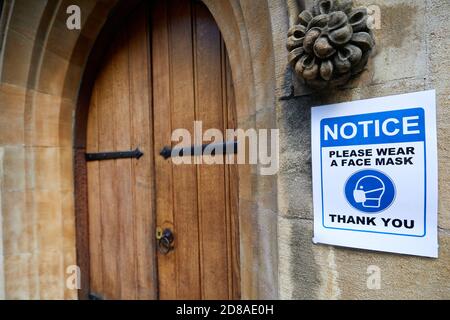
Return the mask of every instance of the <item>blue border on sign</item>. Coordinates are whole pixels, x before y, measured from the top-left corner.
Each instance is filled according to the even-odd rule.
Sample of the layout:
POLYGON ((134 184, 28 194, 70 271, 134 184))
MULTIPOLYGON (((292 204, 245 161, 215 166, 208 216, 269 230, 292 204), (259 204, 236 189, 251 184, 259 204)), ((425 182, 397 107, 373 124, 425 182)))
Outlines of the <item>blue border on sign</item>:
MULTIPOLYGON (((322 226, 327 229, 328 229, 359 232, 383 234, 413 237, 421 238, 426 236, 426 229, 427 225, 426 223, 427 191, 427 176, 426 163, 427 165, 426 156, 427 152, 426 145, 426 133, 423 137, 424 151, 424 231, 423 235, 415 235, 395 233, 375 231, 344 228, 330 227, 325 226, 324 219, 324 208, 323 185, 323 153, 322 140, 320 147, 320 156, 321 178, 321 191, 322 213, 322 226)), ((423 120, 425 124, 425 112, 424 108, 413 108, 409 109, 401 109, 406 110, 420 109, 424 112, 423 116, 424 118, 423 120)), ((329 118, 325 118, 321 120, 328 119, 329 118)), ((384 144, 389 144, 388 142, 384 144)))

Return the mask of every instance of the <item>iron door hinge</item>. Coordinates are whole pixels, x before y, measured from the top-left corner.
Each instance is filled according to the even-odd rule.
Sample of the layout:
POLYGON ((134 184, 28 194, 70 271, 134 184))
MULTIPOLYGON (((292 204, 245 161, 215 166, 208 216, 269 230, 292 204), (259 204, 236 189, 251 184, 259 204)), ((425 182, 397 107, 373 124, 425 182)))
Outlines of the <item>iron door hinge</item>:
POLYGON ((128 159, 133 158, 137 159, 141 158, 144 154, 137 148, 136 150, 130 151, 107 152, 93 153, 86 153, 85 155, 86 161, 98 161, 107 160, 124 159, 128 159))
POLYGON ((160 155, 165 159, 168 159, 172 157, 195 156, 203 155, 207 147, 209 151, 208 155, 225 154, 238 154, 238 142, 234 141, 229 142, 215 143, 196 146, 181 147, 175 148, 171 148, 166 146, 160 151, 160 155))

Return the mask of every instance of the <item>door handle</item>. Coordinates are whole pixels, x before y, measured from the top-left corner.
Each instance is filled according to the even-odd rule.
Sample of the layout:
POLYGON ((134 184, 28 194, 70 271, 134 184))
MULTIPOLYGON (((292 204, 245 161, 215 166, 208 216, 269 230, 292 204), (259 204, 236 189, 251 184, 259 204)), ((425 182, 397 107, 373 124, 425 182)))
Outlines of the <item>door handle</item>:
POLYGON ((174 249, 173 244, 174 240, 174 236, 172 231, 168 228, 167 228, 163 230, 161 228, 157 228, 156 234, 158 250, 161 254, 166 255, 171 251, 174 249))

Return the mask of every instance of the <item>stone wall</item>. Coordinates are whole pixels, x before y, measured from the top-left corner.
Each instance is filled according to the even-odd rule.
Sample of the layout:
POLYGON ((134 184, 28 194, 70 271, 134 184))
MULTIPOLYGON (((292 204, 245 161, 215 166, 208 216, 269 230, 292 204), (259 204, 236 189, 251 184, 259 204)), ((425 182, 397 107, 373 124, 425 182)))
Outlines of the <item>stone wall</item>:
MULTIPOLYGON (((377 50, 367 71, 362 74, 360 79, 350 84, 343 90, 307 95, 279 104, 277 110, 277 124, 281 131, 281 169, 279 173, 278 186, 279 217, 278 221, 280 297, 284 299, 377 299, 381 298, 410 299, 422 298, 429 299, 450 298, 450 212, 449 167, 450 79, 450 40, 448 36, 450 29, 450 2, 445 0, 356 0, 357 5, 377 5, 381 10, 381 29, 375 30, 377 50), (311 107, 324 104, 349 101, 418 91, 436 88, 437 95, 439 171, 439 259, 432 259, 341 248, 323 245, 314 245, 311 240, 313 235, 313 215, 311 185, 310 123, 311 107), (381 273, 381 290, 368 290, 366 283, 368 277, 367 268, 372 265, 379 266, 381 273)), ((284 82, 286 74, 280 73, 279 84, 286 95, 290 94, 289 81, 284 82)), ((306 1, 307 7, 312 1, 306 1)))
POLYGON ((67 7, 73 1, 14 1, 6 0, 0 24, 2 37, 0 91, 0 146, 3 156, 0 180, 2 224, 3 266, 0 272, 0 289, 4 289, 2 295, 8 299, 72 299, 78 297, 76 292, 65 287, 66 267, 76 264, 75 243, 74 189, 72 164, 73 130, 73 116, 83 64, 95 39, 89 36, 99 31, 114 1, 80 1, 83 12, 95 15, 96 19, 84 19, 82 32, 67 32, 65 21, 67 7))
MULTIPOLYGON (((308 94, 286 101, 279 99, 291 93, 292 75, 287 63, 286 38, 287 30, 301 9, 310 4, 311 0, 204 0, 219 25, 228 49, 236 92, 240 128, 280 128, 280 172, 274 176, 261 176, 259 167, 243 166, 239 168, 242 293, 244 298, 322 299, 365 298, 450 298, 450 187, 446 181, 449 177, 450 89, 450 38, 450 2, 446 0, 354 0, 361 5, 378 5, 381 10, 381 29, 376 31, 377 51, 367 71, 358 79, 342 90, 318 94, 308 94), (438 100, 439 186, 439 231, 440 259, 429 259, 312 244, 313 209, 311 187, 310 114, 311 106, 431 89, 437 89, 438 100), (367 268, 372 264, 381 269, 381 290, 367 290, 367 268)), ((77 293, 65 287, 66 267, 76 263, 73 164, 74 116, 80 82, 88 55, 102 27, 118 0, 5 0, 0 26, 0 240, 0 298, 15 299, 75 299, 77 293), (77 3, 83 12, 82 30, 70 32, 65 27, 66 7, 77 3)))
MULTIPOLYGON (((76 264, 73 155, 76 106, 80 84, 88 56, 103 26, 118 4, 130 0, 5 0, 0 26, 1 43, 0 66, 0 148, 3 152, 0 180, 1 213, 3 226, 0 233, 3 246, 0 262, 0 294, 9 299, 73 299, 77 297, 76 291, 67 289, 65 285, 67 267, 76 264), (66 8, 73 3, 80 6, 82 17, 82 30, 68 30, 65 24, 67 17, 66 8)), ((222 32, 228 50, 235 88, 238 123, 240 128, 275 127, 275 73, 269 2, 249 0, 204 0, 222 32)), ((278 298, 277 214, 276 176, 267 177, 261 176, 258 167, 240 166, 239 171, 242 298, 278 298)))

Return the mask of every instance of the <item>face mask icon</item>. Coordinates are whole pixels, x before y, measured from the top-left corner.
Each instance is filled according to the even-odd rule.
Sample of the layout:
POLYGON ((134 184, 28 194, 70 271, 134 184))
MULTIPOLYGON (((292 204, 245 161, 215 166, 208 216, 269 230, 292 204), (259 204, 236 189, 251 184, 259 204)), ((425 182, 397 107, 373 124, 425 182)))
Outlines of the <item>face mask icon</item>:
POLYGON ((385 192, 385 185, 383 181, 379 178, 373 175, 364 176, 357 181, 355 188, 353 192, 354 201, 357 203, 361 203, 363 207, 368 208, 379 208, 380 206, 381 200, 385 192))

